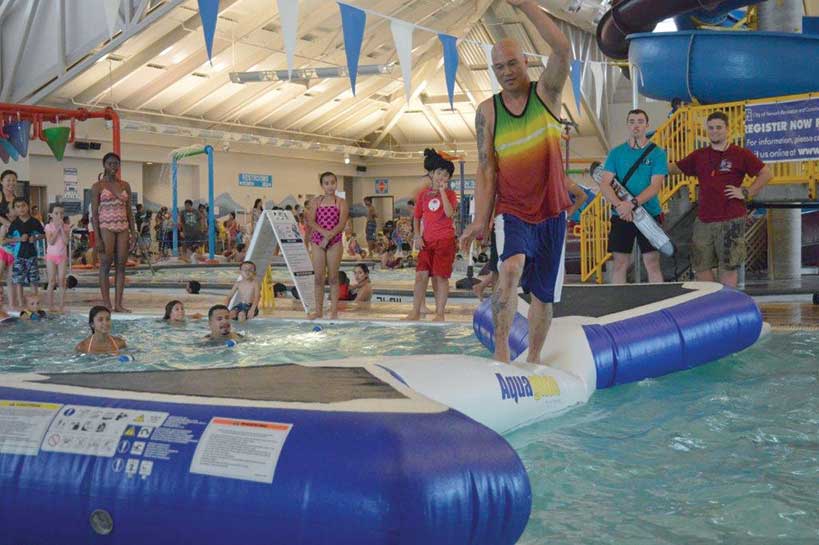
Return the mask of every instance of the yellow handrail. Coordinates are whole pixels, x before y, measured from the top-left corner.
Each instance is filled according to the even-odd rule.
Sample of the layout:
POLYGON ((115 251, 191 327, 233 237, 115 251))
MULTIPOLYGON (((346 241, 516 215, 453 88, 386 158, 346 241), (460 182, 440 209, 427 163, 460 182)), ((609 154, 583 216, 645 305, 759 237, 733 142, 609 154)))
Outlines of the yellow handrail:
MULTIPOLYGON (((713 112, 722 111, 729 117, 729 132, 733 143, 742 146, 745 140, 745 107, 750 104, 792 101, 819 97, 819 93, 804 94, 707 105, 691 105, 680 108, 660 126, 652 137, 652 141, 667 151, 668 161, 675 162, 683 158, 696 149, 705 146, 709 142, 705 128, 705 119, 713 112)), ((591 204, 581 214, 581 281, 588 281, 594 274, 596 282, 601 283, 603 266, 612 255, 605 251, 606 241, 600 239, 601 234, 607 235, 610 216, 609 205, 602 203, 599 194, 591 204), (598 247, 602 244, 603 251, 598 247)), ((769 163, 774 177, 769 183, 774 185, 791 184, 807 184, 809 199, 817 199, 816 187, 819 180, 819 160, 769 163)), ((660 204, 665 208, 668 201, 683 188, 687 188, 689 200, 696 201, 697 178, 680 175, 668 175, 659 194, 660 204)))

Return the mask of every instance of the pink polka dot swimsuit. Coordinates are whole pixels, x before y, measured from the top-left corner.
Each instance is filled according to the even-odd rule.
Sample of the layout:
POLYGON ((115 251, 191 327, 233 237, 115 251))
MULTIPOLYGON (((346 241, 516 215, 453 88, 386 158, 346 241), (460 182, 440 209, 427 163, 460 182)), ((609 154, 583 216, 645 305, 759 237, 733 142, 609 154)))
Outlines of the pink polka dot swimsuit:
MULTIPOLYGON (((315 222, 324 230, 331 231, 337 227, 340 221, 340 210, 334 197, 332 206, 317 206, 315 214, 315 222)), ((311 238, 312 243, 319 245, 322 243, 322 236, 320 232, 312 231, 311 238)), ((331 240, 327 246, 328 248, 338 243, 342 240, 342 235, 339 231, 331 240)))

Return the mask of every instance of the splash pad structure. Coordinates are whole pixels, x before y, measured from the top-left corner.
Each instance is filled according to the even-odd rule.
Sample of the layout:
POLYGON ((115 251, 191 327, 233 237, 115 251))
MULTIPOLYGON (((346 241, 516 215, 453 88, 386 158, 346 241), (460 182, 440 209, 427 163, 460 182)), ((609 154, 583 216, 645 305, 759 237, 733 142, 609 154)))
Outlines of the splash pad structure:
POLYGON ((170 153, 171 159, 172 193, 172 215, 174 219, 173 234, 173 255, 179 257, 179 228, 178 205, 178 162, 185 158, 203 154, 207 154, 208 176, 208 241, 209 259, 214 259, 215 253, 215 233, 214 192, 214 150, 209 144, 204 146, 195 146, 175 149, 170 153))

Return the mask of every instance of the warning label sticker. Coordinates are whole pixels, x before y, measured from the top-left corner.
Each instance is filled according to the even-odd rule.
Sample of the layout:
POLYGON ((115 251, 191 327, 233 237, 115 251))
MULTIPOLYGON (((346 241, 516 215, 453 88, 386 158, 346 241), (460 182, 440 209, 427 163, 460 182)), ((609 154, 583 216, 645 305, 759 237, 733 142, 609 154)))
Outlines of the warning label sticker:
POLYGON ((215 417, 209 423, 199 441, 190 468, 190 472, 200 474, 266 483, 272 483, 277 463, 287 437, 292 428, 292 424, 223 418, 215 417))
POLYGON ((40 446, 49 424, 62 406, 57 404, 4 400, 0 400, 0 454, 11 454, 35 456, 39 453, 40 446))
POLYGON ((49 426, 41 445, 42 451, 113 457, 117 452, 124 453, 130 448, 130 444, 123 446, 119 441, 124 435, 132 437, 139 434, 144 425, 150 430, 159 425, 168 417, 168 413, 136 410, 74 405, 64 405, 49 426))

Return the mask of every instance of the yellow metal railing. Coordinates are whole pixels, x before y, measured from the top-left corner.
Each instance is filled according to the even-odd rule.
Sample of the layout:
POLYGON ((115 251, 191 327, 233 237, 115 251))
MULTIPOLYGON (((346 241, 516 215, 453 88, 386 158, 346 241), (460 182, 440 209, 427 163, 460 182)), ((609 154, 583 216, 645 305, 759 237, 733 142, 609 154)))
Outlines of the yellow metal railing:
MULTIPOLYGON (((750 104, 791 101, 819 97, 819 93, 804 94, 709 105, 690 105, 679 109, 659 127, 651 140, 667 151, 668 161, 675 162, 683 158, 696 149, 706 146, 709 142, 705 126, 706 117, 717 110, 723 112, 729 117, 729 133, 734 144, 744 146, 745 137, 745 107, 750 104)), ((608 234, 610 213, 608 205, 603 205, 599 194, 581 214, 581 281, 588 281, 594 274, 596 282, 601 283, 603 266, 612 255, 605 251, 606 241, 599 238, 608 234)), ((774 185, 795 184, 807 184, 809 199, 816 199, 817 194, 816 187, 819 182, 819 160, 769 163, 774 177, 769 183, 774 185)), ((666 209, 666 203, 683 188, 688 188, 688 198, 693 202, 697 199, 697 178, 681 175, 668 175, 659 194, 660 204, 666 209)))
POLYGON ((745 236, 747 252, 746 267, 746 272, 758 272, 764 270, 768 261, 767 257, 768 245, 768 236, 767 229, 769 214, 763 216, 749 218, 746 230, 745 236))
POLYGON ((263 309, 267 310, 271 310, 275 308, 275 294, 273 288, 274 284, 272 274, 272 268, 268 266, 261 284, 260 295, 260 302, 259 306, 263 309))

